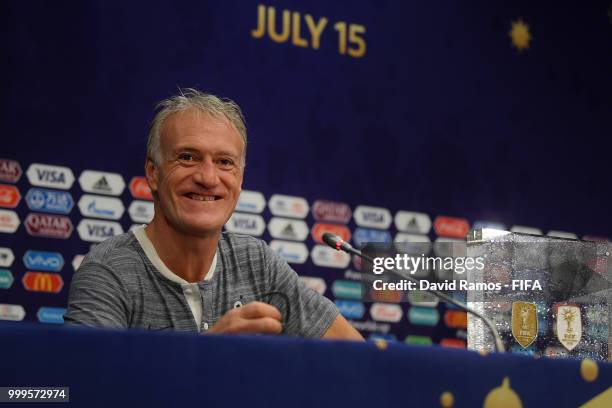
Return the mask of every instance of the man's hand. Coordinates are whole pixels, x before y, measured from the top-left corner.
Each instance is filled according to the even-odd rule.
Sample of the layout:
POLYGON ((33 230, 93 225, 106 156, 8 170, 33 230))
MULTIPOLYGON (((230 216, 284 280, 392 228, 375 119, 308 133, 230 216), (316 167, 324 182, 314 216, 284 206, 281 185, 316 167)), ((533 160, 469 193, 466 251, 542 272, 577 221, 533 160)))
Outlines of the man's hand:
POLYGON ((234 334, 247 333, 278 334, 282 332, 281 313, 277 308, 266 303, 256 301, 249 303, 242 307, 233 309, 226 312, 216 324, 212 328, 208 333, 230 333, 234 334))

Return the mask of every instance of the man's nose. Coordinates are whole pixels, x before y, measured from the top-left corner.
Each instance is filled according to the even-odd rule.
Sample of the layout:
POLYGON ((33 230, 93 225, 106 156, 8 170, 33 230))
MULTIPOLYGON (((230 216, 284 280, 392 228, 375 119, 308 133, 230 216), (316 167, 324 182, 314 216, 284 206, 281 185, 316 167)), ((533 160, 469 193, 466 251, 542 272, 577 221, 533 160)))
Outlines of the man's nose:
POLYGON ((212 160, 207 159, 198 165, 196 170, 193 176, 195 182, 201 185, 206 188, 210 188, 214 187, 219 183, 219 179, 218 170, 212 160))

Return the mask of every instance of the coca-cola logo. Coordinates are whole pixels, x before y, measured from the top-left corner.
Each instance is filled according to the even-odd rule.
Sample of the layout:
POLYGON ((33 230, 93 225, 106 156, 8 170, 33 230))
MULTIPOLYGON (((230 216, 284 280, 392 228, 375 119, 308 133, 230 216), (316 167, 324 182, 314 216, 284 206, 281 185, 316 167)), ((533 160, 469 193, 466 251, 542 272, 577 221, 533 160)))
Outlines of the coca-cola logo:
POLYGON ((456 238, 465 238, 469 231, 470 226, 468 221, 463 218, 452 217, 446 216, 437 216, 434 222, 434 230, 438 236, 456 238))

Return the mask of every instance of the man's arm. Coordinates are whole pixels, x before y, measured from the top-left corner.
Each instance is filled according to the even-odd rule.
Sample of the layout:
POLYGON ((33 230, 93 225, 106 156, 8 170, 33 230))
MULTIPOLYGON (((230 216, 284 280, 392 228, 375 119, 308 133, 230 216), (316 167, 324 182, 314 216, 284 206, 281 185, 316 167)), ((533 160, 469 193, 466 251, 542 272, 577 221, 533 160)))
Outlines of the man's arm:
POLYGON ((64 317, 65 325, 83 325, 95 327, 128 328, 129 304, 127 290, 115 272, 108 267, 99 263, 84 261, 73 276, 70 288, 67 312, 64 317))
POLYGON ((364 341, 364 340, 360 333, 352 326, 348 322, 342 315, 338 315, 327 331, 325 333, 322 338, 329 339, 338 339, 355 340, 364 341))

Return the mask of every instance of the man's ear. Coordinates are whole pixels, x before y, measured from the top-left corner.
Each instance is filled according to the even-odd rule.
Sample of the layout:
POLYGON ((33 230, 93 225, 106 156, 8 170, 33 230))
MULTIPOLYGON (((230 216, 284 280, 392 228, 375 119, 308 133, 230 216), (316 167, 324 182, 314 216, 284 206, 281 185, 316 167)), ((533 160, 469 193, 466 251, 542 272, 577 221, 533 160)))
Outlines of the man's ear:
POLYGON ((158 186, 158 173, 157 168, 154 162, 148 157, 145 163, 145 173, 147 181, 153 195, 155 196, 157 192, 158 186))

